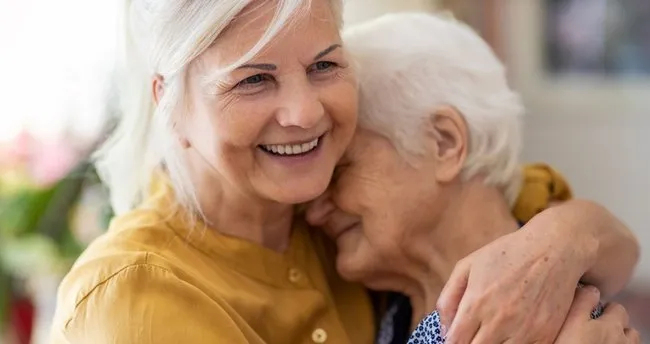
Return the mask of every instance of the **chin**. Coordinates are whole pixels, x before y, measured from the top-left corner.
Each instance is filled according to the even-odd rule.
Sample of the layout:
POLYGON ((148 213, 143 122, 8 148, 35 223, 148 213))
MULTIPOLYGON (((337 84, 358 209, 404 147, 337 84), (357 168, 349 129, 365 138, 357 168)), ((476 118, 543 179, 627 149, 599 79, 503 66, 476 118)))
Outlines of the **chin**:
POLYGON ((321 183, 316 183, 312 182, 307 185, 303 183, 297 183, 297 185, 291 185, 292 183, 287 183, 288 185, 283 186, 278 197, 274 198, 277 202, 287 204, 297 204, 309 202, 315 199, 326 191, 329 181, 321 183))

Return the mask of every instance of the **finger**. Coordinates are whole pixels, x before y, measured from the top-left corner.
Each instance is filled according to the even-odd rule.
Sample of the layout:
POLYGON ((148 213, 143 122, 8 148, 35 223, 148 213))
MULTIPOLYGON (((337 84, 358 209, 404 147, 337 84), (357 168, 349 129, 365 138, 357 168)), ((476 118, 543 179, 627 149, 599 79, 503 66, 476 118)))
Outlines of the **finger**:
POLYGON ((609 321, 614 322, 620 325, 622 329, 629 328, 629 316, 625 308, 621 305, 617 303, 608 303, 605 307, 603 314, 598 320, 602 319, 604 321, 609 321))
POLYGON ((461 304, 459 310, 450 327, 446 337, 446 343, 451 344, 469 344, 479 331, 481 326, 480 319, 461 304))
POLYGON ((636 330, 632 328, 625 328, 624 332, 629 344, 640 344, 641 340, 640 333, 636 330))
POLYGON ((515 343, 508 339, 498 337, 498 329, 486 327, 482 323, 479 329, 470 342, 472 344, 478 344, 501 343, 515 343))
POLYGON ((467 288, 470 269, 470 265, 462 260, 456 264, 438 299, 436 307, 440 315, 440 320, 444 331, 450 328, 458 310, 458 308, 467 288))
POLYGON ((567 316, 566 322, 578 321, 582 321, 589 318, 592 310, 597 306, 600 301, 600 292, 595 286, 584 286, 584 287, 576 289, 574 300, 567 316))
POLYGON ((305 216, 306 221, 312 226, 320 226, 324 225, 327 221, 328 217, 336 207, 331 200, 329 190, 325 193, 309 204, 305 216))

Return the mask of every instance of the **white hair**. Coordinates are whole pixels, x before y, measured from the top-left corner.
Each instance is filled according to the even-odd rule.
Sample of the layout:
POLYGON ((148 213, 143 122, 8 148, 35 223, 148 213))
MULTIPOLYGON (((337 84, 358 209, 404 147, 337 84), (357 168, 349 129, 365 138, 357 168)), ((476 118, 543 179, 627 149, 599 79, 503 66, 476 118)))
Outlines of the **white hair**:
MULTIPOLYGON (((110 189, 111 204, 117 215, 130 210, 140 202, 148 192, 152 176, 161 165, 165 166, 175 190, 178 202, 182 205, 200 211, 195 191, 184 162, 179 153, 182 148, 173 134, 173 123, 183 116, 186 72, 191 63, 206 50, 241 11, 255 0, 125 0, 124 9, 121 53, 118 70, 120 102, 122 118, 116 130, 95 156, 98 171, 103 181, 110 189), (164 93, 156 106, 153 99, 152 80, 155 75, 163 76, 165 88, 164 93)), ((245 63, 259 53, 276 35, 279 31, 297 17, 296 12, 300 10, 308 10, 311 0, 277 0, 275 15, 265 32, 254 47, 233 64, 218 71, 212 71, 210 77, 221 75, 245 63)), ((340 28, 341 22, 341 9, 340 0, 331 0, 333 13, 340 28)))
POLYGON ((405 158, 421 155, 425 153, 422 124, 430 120, 435 110, 443 106, 453 106, 463 115, 469 129, 469 142, 468 153, 462 175, 465 180, 479 174, 483 176, 486 184, 498 187, 504 194, 510 203, 514 202, 519 190, 521 178, 518 160, 521 146, 521 117, 523 109, 519 96, 509 88, 504 67, 487 44, 469 27, 452 18, 420 13, 400 13, 387 15, 345 30, 344 42, 356 61, 360 86, 359 126, 385 136, 405 158))

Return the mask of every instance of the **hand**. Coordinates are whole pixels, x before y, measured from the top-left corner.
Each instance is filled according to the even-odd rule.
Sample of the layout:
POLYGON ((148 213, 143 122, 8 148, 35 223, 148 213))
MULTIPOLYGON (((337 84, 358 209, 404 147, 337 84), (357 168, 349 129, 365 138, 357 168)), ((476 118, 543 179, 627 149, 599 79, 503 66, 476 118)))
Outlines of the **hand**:
POLYGON ((559 332, 571 305, 577 284, 580 278, 581 263, 571 246, 570 238, 563 238, 561 232, 536 230, 520 230, 497 239, 458 262, 440 296, 437 305, 443 327, 447 329, 447 343, 552 343, 559 332))
POLYGON ((325 226, 330 219, 332 214, 338 210, 338 208, 334 204, 331 199, 331 191, 328 189, 327 191, 318 197, 314 200, 310 202, 305 205, 305 218, 308 223, 312 226, 317 227, 325 226))
POLYGON ((628 319, 628 315, 624 307, 618 304, 608 304, 604 311, 603 315, 597 319, 590 319, 589 314, 598 302, 601 295, 595 287, 587 286, 576 291, 575 298, 567 318, 555 343, 562 344, 640 344, 640 335, 636 330, 629 328, 628 319))

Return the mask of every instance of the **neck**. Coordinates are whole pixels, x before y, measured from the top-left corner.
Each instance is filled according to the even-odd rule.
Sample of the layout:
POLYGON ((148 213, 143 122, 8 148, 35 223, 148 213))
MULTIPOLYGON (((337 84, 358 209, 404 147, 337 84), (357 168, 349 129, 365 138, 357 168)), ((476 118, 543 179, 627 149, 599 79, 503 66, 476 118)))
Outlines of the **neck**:
POLYGON ((195 172, 201 169, 191 169, 191 176, 197 192, 198 201, 201 207, 202 214, 208 226, 222 234, 243 239, 249 241, 278 252, 283 252, 288 248, 290 239, 294 209, 293 205, 280 203, 262 198, 252 193, 238 188, 217 175, 216 171, 212 169, 208 172, 195 172))
POLYGON ((511 210, 502 194, 495 188, 485 186, 480 178, 475 179, 450 187, 445 209, 439 215, 432 228, 422 232, 421 236, 413 237, 413 241, 409 243, 411 259, 418 268, 413 270, 409 280, 413 282, 404 292, 410 297, 413 308, 413 320, 416 325, 422 317, 435 309, 438 297, 457 262, 471 253, 500 237, 518 229, 518 223, 511 214, 511 210))

